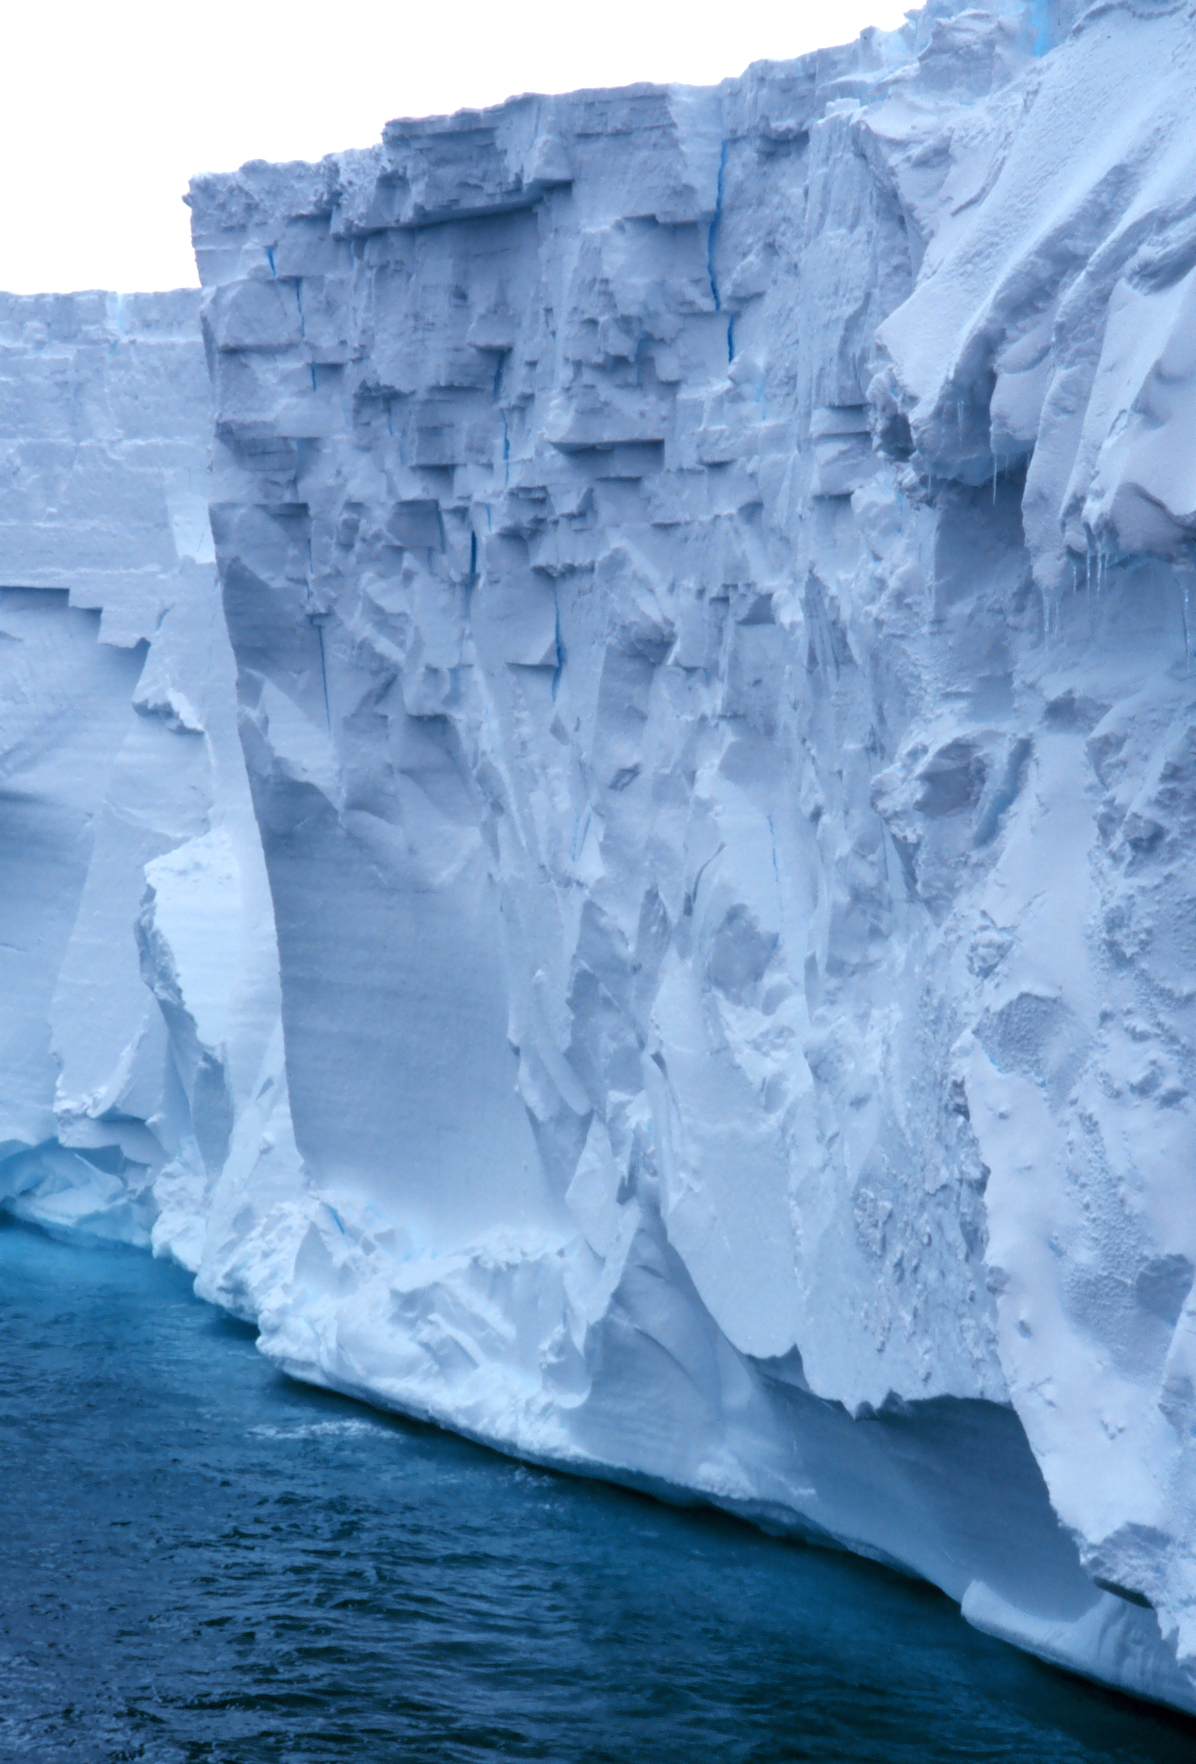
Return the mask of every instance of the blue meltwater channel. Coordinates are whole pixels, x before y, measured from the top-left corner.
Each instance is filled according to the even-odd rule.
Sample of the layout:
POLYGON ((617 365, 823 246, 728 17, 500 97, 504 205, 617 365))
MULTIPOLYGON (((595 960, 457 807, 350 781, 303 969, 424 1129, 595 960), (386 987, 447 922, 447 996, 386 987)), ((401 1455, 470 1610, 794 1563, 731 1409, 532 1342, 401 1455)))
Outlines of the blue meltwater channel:
POLYGON ((180 1272, 133 1251, 67 1248, 24 1228, 0 1226, 0 1760, 232 1764, 542 1759, 568 1764, 762 1764, 784 1760, 932 1764, 939 1760, 1192 1762, 1196 1726, 1065 1677, 971 1631, 938 1593, 858 1560, 773 1540, 717 1514, 670 1508, 634 1494, 522 1466, 452 1437, 286 1381, 256 1353, 252 1331, 202 1305, 180 1272))

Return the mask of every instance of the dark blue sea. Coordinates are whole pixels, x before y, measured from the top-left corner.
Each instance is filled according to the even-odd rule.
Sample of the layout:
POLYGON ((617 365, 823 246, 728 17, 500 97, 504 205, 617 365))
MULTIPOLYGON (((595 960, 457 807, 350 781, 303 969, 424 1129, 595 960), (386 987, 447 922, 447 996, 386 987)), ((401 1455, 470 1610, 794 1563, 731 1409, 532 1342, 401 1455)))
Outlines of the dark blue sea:
POLYGON ((521 1466, 450 1436, 287 1382, 256 1353, 253 1332, 197 1302, 180 1272, 129 1250, 80 1250, 8 1224, 0 1236, 0 1760, 162 1764, 412 1764, 529 1758, 563 1764, 780 1764, 781 1760, 931 1764, 941 1761, 1193 1764, 1196 1726, 1071 1680, 971 1631, 943 1596, 852 1558, 775 1541, 713 1513, 668 1508, 637 1495, 521 1466))

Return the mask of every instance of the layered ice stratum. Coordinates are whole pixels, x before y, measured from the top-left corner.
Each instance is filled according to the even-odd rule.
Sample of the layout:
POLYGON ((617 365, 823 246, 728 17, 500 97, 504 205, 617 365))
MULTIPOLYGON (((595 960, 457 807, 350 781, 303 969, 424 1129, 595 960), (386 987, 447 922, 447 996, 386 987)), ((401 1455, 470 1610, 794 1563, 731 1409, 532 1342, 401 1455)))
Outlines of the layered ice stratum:
POLYGON ((379 148, 194 182, 200 295, 6 298, 0 306, 0 747, 3 769, 0 1196, 21 1216, 174 1254, 207 1297, 259 1323, 263 1350, 290 1373, 433 1419, 511 1452, 719 1506, 901 1565, 941 1585, 976 1625, 1107 1682, 1196 1711, 1196 296, 1196 13, 1190 0, 960 7, 935 0, 903 28, 703 89, 634 86, 389 125, 379 148))

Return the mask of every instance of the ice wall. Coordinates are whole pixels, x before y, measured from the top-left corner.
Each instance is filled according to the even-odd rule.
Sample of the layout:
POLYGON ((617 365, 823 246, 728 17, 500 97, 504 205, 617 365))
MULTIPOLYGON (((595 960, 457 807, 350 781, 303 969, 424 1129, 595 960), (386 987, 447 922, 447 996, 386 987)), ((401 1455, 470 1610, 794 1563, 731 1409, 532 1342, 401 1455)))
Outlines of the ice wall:
POLYGON ((1196 734, 1189 596, 1196 522, 1196 31, 1191 4, 1036 4, 981 11, 934 3, 902 30, 700 90, 638 86, 390 125, 378 149, 196 181, 191 197, 214 411, 205 411, 188 297, 6 305, 1 356, 15 517, 3 534, 7 692, 13 982, 3 988, 8 1201, 36 1217, 145 1236, 197 1269, 199 1290, 260 1323, 262 1348, 290 1372, 433 1418, 508 1450, 729 1508, 926 1574, 979 1626, 1107 1682, 1196 1711, 1196 1210, 1193 1206, 1196 734), (212 419, 211 522, 229 637, 219 625, 195 504, 212 419))
POLYGON ((701 90, 630 87, 389 126, 379 149, 196 181, 191 198, 215 402, 213 521, 254 795, 277 916, 288 1068, 309 1190, 266 1214, 204 1282, 259 1313, 265 1350, 298 1374, 400 1405, 514 1450, 708 1498, 917 1568, 959 1598, 973 1622, 1109 1680, 1196 1709, 1193 787, 1196 741, 1187 618, 1196 452, 1193 8, 1110 3, 1089 10, 931 6, 903 31, 701 90))
POLYGON ((224 1169, 257 1165, 263 1130, 289 1141, 272 909, 237 731, 234 664, 220 608, 207 511, 210 407, 195 292, 158 295, 0 296, 0 830, 4 936, 0 942, 0 1205, 45 1225, 167 1247, 197 1267, 213 1184, 224 1169))

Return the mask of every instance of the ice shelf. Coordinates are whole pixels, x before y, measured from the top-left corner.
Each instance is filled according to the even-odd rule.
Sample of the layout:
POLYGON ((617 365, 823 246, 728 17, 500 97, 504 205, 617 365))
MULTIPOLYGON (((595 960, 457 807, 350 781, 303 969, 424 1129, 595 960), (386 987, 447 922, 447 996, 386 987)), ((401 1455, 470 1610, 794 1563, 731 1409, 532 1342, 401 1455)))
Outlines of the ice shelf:
POLYGON ((190 198, 203 297, 189 295, 5 298, 0 309, 0 605, 7 929, 0 950, 0 1197, 52 1227, 149 1241, 195 1270, 199 1292, 259 1324, 262 1350, 295 1375, 427 1417, 511 1452, 719 1506, 925 1574, 980 1627, 1100 1680, 1196 1712, 1196 605, 1196 11, 1142 0, 969 9, 935 0, 901 29, 701 89, 636 85, 389 125, 378 148, 195 180, 190 198))

